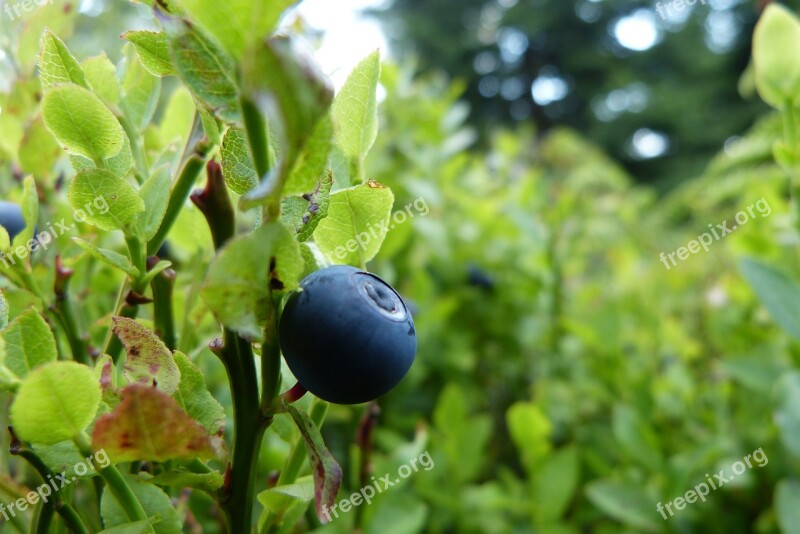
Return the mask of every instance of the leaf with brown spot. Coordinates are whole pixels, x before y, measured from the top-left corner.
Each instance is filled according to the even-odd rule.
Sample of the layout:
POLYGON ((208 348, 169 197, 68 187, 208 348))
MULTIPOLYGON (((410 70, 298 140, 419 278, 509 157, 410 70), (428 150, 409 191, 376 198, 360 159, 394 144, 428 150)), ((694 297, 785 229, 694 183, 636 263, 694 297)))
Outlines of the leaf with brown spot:
POLYGON ((92 441, 94 450, 104 449, 114 463, 137 460, 161 462, 172 459, 192 459, 196 458, 209 459, 215 457, 209 437, 205 429, 182 409, 175 400, 155 388, 133 384, 122 389, 122 401, 113 412, 100 417, 95 424, 92 441))
POLYGON ((287 409, 299 430, 305 442, 314 479, 316 512, 319 518, 324 524, 329 517, 322 511, 334 507, 337 494, 341 485, 343 473, 341 468, 325 444, 319 429, 311 420, 306 413, 300 411, 288 404, 287 409))
POLYGON ((105 354, 98 359, 95 368, 95 372, 101 387, 102 401, 112 409, 119 403, 119 395, 117 389, 117 384, 115 370, 113 360, 108 354, 105 354))
POLYGON ((159 390, 171 395, 177 390, 180 380, 180 371, 170 351, 166 346, 155 334, 136 321, 123 317, 113 317, 114 326, 113 330, 123 345, 128 356, 124 369, 124 376, 131 383, 136 383, 149 386, 156 384, 159 390))

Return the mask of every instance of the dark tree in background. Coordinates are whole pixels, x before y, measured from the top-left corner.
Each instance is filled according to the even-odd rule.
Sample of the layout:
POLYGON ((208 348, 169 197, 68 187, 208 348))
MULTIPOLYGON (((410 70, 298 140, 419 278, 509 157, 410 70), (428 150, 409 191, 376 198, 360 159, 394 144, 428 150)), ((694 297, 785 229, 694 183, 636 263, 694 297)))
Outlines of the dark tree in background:
POLYGON ((755 97, 742 98, 736 87, 749 62, 751 30, 764 1, 724 0, 665 0, 648 2, 619 0, 395 0, 384 9, 372 12, 381 22, 398 56, 415 58, 422 72, 437 68, 468 83, 464 97, 472 106, 472 122, 485 134, 492 125, 532 120, 541 132, 560 124, 574 127, 621 161, 638 180, 666 188, 701 172, 706 162, 730 137, 745 131, 766 107, 755 97))

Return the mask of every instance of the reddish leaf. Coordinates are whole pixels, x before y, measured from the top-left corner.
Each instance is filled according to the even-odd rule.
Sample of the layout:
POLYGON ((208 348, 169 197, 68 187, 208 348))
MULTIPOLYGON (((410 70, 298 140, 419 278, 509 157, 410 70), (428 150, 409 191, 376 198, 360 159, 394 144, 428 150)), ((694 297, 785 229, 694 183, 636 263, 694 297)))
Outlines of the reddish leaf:
POLYGON ((329 510, 335 503, 336 497, 342 481, 342 470, 326 446, 319 429, 310 419, 306 413, 299 411, 291 405, 286 406, 305 441, 314 479, 316 512, 319 518, 323 523, 328 522, 328 516, 322 512, 326 505, 329 510))
POLYGON ((182 410, 174 399, 154 388, 134 384, 122 389, 122 401, 112 413, 102 416, 97 420, 93 434, 93 450, 104 449, 115 463, 134 460, 153 461, 162 461, 178 458, 211 458, 215 457, 209 436, 203 427, 182 410))

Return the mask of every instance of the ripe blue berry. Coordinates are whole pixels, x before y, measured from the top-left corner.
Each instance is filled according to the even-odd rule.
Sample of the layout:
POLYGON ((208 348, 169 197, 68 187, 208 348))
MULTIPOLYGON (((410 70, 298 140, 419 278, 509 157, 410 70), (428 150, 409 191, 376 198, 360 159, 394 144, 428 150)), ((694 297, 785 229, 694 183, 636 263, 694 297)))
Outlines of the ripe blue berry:
POLYGON ((25 228, 25 222, 20 207, 13 203, 5 201, 0 201, 0 224, 7 232, 11 240, 25 228))
POLYGON ((337 404, 355 404, 371 401, 386 393, 398 384, 410 368, 416 352, 416 333, 412 317, 403 301, 393 288, 377 276, 349 266, 333 266, 312 273, 301 282, 301 289, 290 297, 281 316, 279 330, 281 348, 288 365, 302 386, 320 398, 337 404))

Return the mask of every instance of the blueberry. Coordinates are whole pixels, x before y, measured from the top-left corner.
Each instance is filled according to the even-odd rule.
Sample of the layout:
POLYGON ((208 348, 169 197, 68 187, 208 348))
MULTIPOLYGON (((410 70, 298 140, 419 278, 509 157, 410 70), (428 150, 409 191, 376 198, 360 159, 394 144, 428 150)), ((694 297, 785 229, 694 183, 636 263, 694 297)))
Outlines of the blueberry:
POLYGON ((468 283, 472 286, 483 290, 490 293, 494 288, 495 284, 493 277, 472 263, 468 268, 468 283))
POLYGON ((315 395, 330 402, 341 404, 355 404, 371 401, 385 394, 400 382, 410 368, 416 353, 416 333, 412 317, 403 301, 394 289, 378 277, 350 266, 333 266, 314 272, 301 281, 301 289, 290 297, 283 311, 279 324, 280 344, 288 365, 302 386, 315 395))
POLYGON ((0 201, 0 224, 7 232, 11 240, 25 228, 25 222, 22 213, 21 208, 17 205, 13 203, 5 201, 0 201))

